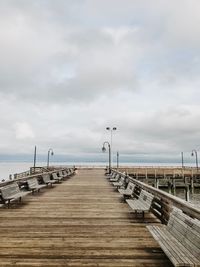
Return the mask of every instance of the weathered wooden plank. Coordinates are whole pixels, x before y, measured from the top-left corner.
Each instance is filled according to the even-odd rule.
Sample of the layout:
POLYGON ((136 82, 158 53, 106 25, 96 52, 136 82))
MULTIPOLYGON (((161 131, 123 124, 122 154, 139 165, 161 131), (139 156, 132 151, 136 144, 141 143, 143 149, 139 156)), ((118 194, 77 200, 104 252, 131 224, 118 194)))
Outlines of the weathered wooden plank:
POLYGON ((146 266, 151 267, 171 267, 171 264, 157 243, 146 228, 146 223, 157 222, 157 219, 151 214, 147 214, 145 222, 140 218, 135 217, 131 212, 127 204, 123 202, 121 196, 118 192, 114 192, 112 186, 104 176, 103 170, 80 170, 76 176, 52 187, 44 190, 38 194, 26 196, 26 201, 20 205, 14 204, 10 210, 4 208, 0 210, 0 234, 1 238, 0 249, 0 266, 67 266, 95 266, 114 267, 123 266, 142 267, 146 266))

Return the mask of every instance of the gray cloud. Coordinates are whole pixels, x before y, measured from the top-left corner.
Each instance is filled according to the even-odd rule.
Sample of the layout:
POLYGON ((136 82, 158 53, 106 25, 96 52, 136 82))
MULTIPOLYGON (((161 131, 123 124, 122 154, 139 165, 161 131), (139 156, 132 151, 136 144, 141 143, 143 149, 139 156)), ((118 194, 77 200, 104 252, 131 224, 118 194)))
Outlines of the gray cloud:
POLYGON ((35 1, 27 0, 6 0, 0 2, 0 109, 1 115, 0 150, 7 153, 31 151, 36 143, 44 154, 49 146, 53 146, 57 153, 99 153, 103 141, 109 140, 110 136, 105 130, 106 126, 112 125, 117 126, 118 130, 114 137, 114 150, 119 150, 127 154, 136 153, 176 153, 183 150, 189 151, 199 144, 200 129, 198 123, 200 117, 199 100, 199 91, 200 81, 199 77, 200 65, 199 0, 183 1, 176 0, 172 2, 160 0, 147 1, 117 0, 102 1, 92 0, 83 1, 61 0, 56 1, 50 0, 35 1))

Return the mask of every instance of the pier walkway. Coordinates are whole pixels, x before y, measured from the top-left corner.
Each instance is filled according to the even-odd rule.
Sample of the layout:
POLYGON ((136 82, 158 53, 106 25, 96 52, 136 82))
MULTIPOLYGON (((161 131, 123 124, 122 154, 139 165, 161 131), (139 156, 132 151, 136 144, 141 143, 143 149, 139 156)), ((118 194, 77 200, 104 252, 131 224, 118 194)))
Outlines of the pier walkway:
POLYGON ((83 170, 79 170, 76 175, 65 181, 50 188, 43 189, 39 194, 29 195, 22 200, 22 204, 12 204, 11 209, 1 208, 0 213, 0 266, 44 266, 48 267, 55 266, 98 266, 111 267, 125 266, 172 267, 170 262, 146 228, 146 224, 156 223, 156 218, 150 214, 145 215, 145 221, 141 218, 136 218, 128 206, 122 199, 119 193, 114 191, 113 187, 109 183, 104 175, 104 171, 100 169, 83 170))

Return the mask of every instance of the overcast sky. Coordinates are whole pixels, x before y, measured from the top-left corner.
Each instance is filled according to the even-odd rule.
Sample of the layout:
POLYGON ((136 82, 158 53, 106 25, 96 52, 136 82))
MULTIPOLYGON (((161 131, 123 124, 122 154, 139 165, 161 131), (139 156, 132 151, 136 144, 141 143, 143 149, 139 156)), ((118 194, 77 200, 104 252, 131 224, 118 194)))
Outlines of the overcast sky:
POLYGON ((46 153, 51 146, 57 154, 83 155, 88 153, 93 156, 101 152, 102 143, 106 140, 110 141, 110 134, 104 129, 108 126, 118 128, 113 134, 113 150, 125 154, 135 154, 176 155, 183 151, 188 154, 193 148, 200 149, 200 0, 55 0, 0 0, 0 124, 0 154, 32 153, 35 144, 40 153, 46 153))

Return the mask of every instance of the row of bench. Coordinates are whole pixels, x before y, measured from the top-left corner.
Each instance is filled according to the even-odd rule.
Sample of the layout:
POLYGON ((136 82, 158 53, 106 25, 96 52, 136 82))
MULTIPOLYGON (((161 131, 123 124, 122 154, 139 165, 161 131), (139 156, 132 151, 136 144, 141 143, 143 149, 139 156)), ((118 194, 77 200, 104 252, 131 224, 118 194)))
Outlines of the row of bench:
MULTIPOLYGON (((148 225, 147 228, 163 250, 170 260, 175 266, 200 266, 200 221, 185 214, 181 210, 177 208, 173 207, 172 211, 170 214, 169 219, 167 225, 148 225)), ((152 194, 142 189, 137 199, 135 198, 135 194, 136 186, 133 181, 128 179, 125 176, 115 172, 113 172, 108 176, 109 180, 124 198, 128 204, 134 212, 138 212, 143 214, 150 211, 154 197, 152 194)))
POLYGON ((52 184, 59 183, 64 179, 74 174, 74 170, 70 169, 63 169, 65 170, 61 170, 50 173, 44 173, 40 174, 36 177, 29 178, 25 180, 15 181, 7 185, 0 188, 0 195, 1 203, 3 204, 7 204, 8 208, 9 207, 11 202, 17 200, 21 201, 22 197, 39 190, 50 185, 54 185, 52 184))

